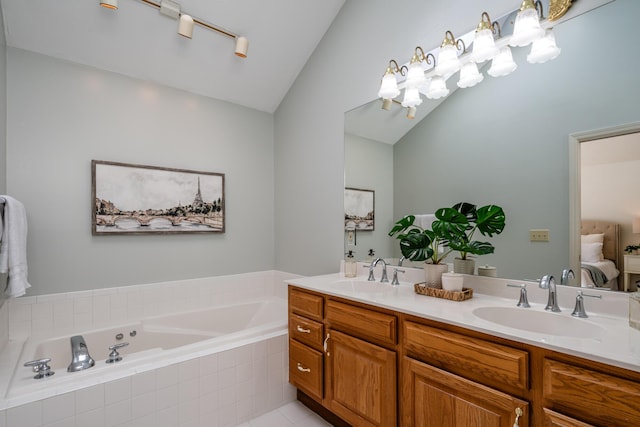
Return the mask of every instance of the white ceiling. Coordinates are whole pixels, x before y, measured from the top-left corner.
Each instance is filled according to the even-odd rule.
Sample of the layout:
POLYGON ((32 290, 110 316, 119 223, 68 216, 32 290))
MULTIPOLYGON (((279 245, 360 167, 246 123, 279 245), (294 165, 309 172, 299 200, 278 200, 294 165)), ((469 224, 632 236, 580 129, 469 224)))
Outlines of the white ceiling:
POLYGON ((234 55, 235 41, 196 25, 191 41, 177 34, 177 21, 160 14, 158 9, 136 0, 119 0, 119 10, 113 11, 99 6, 99 0, 0 0, 4 22, 7 45, 111 71, 272 113, 278 106, 344 3, 344 0, 179 0, 182 11, 200 19, 248 38, 250 43, 248 57, 244 60, 234 55))

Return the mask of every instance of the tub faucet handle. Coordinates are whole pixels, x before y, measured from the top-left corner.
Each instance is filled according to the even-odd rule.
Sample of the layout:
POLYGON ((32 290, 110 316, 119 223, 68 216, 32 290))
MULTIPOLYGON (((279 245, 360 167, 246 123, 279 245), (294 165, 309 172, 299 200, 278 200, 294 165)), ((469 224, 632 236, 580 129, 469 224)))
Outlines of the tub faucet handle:
POLYGON ((51 370, 50 366, 48 364, 51 360, 51 358, 44 358, 40 359, 34 360, 24 363, 24 366, 27 367, 31 366, 34 373, 36 373, 33 379, 41 379, 53 375, 55 372, 51 370))
POLYGON ((123 342, 123 343, 115 344, 109 347, 110 352, 108 356, 108 358, 105 362, 110 364, 118 362, 122 360, 122 355, 121 357, 117 350, 130 344, 127 342, 123 342))

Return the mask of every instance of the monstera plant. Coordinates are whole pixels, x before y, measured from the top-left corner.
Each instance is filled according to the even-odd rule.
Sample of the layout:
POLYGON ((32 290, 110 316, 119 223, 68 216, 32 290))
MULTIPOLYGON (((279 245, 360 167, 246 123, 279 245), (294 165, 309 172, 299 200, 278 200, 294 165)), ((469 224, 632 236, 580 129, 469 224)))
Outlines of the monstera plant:
POLYGON ((459 257, 454 260, 454 271, 472 274, 476 263, 467 261, 474 261, 469 259, 470 255, 480 256, 493 253, 495 249, 490 242, 474 240, 475 232, 487 237, 498 235, 505 229, 506 217, 502 207, 493 204, 480 207, 466 202, 461 202, 450 208, 442 208, 437 210, 435 214, 436 218, 432 225, 433 232, 447 241, 450 249, 459 253, 459 257))

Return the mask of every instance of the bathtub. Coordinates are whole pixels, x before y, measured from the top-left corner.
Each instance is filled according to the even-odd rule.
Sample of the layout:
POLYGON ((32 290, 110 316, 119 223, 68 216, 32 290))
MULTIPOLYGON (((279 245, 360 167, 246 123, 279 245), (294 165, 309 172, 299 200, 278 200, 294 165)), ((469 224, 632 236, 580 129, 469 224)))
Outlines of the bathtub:
POLYGON ((21 404, 125 377, 134 374, 249 344, 287 333, 287 300, 272 297, 264 299, 229 305, 152 317, 94 330, 74 330, 52 337, 33 335, 25 342, 16 364, 16 368, 5 396, 5 404, 21 404), (67 372, 67 367, 71 361, 70 338, 74 335, 82 335, 96 366, 77 372, 67 372), (23 366, 25 362, 43 358, 51 358, 50 367, 56 373, 48 378, 34 380, 32 369, 23 366), (112 364, 106 364, 110 346, 126 342, 129 344, 118 350, 123 361, 112 364))

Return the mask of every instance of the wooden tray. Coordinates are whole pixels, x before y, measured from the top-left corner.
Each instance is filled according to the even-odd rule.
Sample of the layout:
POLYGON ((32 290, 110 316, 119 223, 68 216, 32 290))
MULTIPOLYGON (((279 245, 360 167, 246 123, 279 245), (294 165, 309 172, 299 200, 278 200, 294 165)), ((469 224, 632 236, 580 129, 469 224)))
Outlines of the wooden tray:
POLYGON ((456 301, 463 301, 472 298, 473 294, 473 289, 469 288, 463 288, 462 291, 449 291, 442 289, 426 287, 423 283, 415 283, 414 288, 415 292, 419 294, 424 295, 440 298, 456 301))

